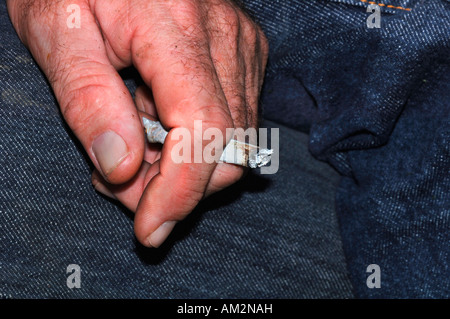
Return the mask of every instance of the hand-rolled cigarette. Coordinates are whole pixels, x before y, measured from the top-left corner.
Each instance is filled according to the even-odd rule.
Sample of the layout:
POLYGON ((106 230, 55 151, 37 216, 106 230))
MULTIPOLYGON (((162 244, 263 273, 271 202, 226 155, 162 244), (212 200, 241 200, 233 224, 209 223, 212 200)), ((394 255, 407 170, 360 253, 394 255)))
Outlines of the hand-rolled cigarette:
MULTIPOLYGON (((221 163, 222 162, 253 168, 261 167, 266 165, 270 162, 273 151, 272 149, 262 149, 255 145, 244 143, 234 139, 231 139, 225 148, 220 158, 221 163)), ((162 126, 161 123, 157 121, 153 121, 143 117, 143 123, 147 139, 151 143, 159 143, 163 145, 168 133, 162 126)))

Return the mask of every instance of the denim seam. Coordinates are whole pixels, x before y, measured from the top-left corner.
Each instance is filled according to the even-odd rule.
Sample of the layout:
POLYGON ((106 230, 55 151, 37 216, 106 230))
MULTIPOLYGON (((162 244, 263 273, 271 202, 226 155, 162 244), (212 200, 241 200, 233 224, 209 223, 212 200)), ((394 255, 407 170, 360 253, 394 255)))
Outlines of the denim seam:
POLYGON ((403 7, 390 5, 382 3, 380 3, 372 1, 364 0, 360 0, 361 2, 371 4, 377 5, 381 7, 386 6, 387 8, 396 9, 407 11, 411 11, 412 10, 411 8, 407 8, 403 7))
POLYGON ((370 5, 378 5, 382 12, 390 14, 398 14, 401 12, 410 12, 414 9, 410 7, 414 5, 415 1, 409 1, 405 4, 401 4, 396 5, 392 4, 392 1, 386 0, 380 0, 376 1, 370 0, 322 0, 339 4, 345 4, 362 8, 366 8, 370 5))

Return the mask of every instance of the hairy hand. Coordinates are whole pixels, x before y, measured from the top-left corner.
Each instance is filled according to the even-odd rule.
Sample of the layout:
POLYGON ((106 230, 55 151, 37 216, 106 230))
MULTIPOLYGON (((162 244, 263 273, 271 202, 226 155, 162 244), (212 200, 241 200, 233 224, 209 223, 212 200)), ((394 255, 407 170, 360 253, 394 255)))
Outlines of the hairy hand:
POLYGON ((177 142, 168 138, 162 148, 146 145, 139 110, 158 119, 168 130, 180 127, 188 129, 194 137, 194 120, 201 120, 203 130, 213 127, 225 132, 226 128, 245 128, 257 126, 257 104, 268 53, 267 41, 258 26, 232 1, 225 0, 7 0, 10 17, 21 39, 29 49, 52 85, 64 118, 82 144, 96 168, 92 180, 98 190, 119 200, 135 213, 135 234, 143 245, 157 247, 162 243, 177 221, 181 220, 192 211, 201 199, 230 185, 240 179, 243 173, 242 168, 224 163, 175 163, 171 158, 171 150, 177 142), (136 92, 136 105, 117 71, 132 65, 138 70, 147 87, 136 92), (70 24, 71 8, 80 8, 79 28, 70 24))

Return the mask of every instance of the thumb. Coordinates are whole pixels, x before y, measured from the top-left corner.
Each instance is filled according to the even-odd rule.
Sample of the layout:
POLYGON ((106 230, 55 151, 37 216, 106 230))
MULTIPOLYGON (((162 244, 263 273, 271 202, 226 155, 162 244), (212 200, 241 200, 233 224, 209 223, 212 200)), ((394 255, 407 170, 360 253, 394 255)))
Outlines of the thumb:
MULTIPOLYGON (((137 112, 130 94, 113 68, 98 64, 94 61, 86 61, 90 74, 83 77, 82 84, 75 79, 67 84, 67 91, 59 96, 62 112, 66 121, 78 138, 98 170, 109 183, 119 184, 127 181, 136 174, 142 162, 144 153, 144 136, 137 112)), ((70 72, 77 72, 76 67, 70 72)))
POLYGON ((138 114, 130 94, 118 73, 108 60, 102 37, 94 18, 88 10, 85 14, 83 27, 79 29, 65 29, 52 37, 52 41, 44 48, 47 52, 35 55, 45 57, 39 61, 51 83, 61 108, 62 113, 67 123, 81 142, 96 168, 108 182, 115 184, 122 183, 130 179, 138 170, 143 160, 144 148, 144 136, 138 114))
POLYGON ((112 66, 100 63, 89 58, 72 57, 67 57, 76 62, 67 74, 62 73, 63 80, 57 80, 54 85, 57 97, 59 101, 62 113, 66 121, 80 141, 97 169, 109 183, 119 184, 129 180, 138 170, 143 160, 144 148, 144 135, 137 111, 134 105, 131 95, 121 79, 112 66), (59 89, 62 85, 64 89, 59 89))

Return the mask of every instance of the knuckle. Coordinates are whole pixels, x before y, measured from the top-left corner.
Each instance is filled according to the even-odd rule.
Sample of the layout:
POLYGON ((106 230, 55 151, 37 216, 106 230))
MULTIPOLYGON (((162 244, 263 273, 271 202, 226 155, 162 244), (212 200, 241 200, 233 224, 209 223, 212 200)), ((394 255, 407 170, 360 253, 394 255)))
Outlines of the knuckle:
POLYGON ((194 35, 200 32, 203 18, 201 17, 205 14, 199 8, 195 1, 168 1, 166 5, 168 5, 170 14, 173 21, 174 25, 176 25, 179 31, 181 31, 187 35, 194 35))
POLYGON ((82 126, 90 122, 93 116, 101 110, 107 99, 101 99, 108 95, 102 93, 114 86, 114 80, 108 72, 104 65, 88 59, 75 57, 70 57, 52 66, 52 70, 48 71, 56 95, 60 101, 61 113, 68 122, 72 129, 82 126))
POLYGON ((236 35, 239 34, 240 24, 240 18, 235 8, 229 5, 225 5, 220 8, 218 15, 218 18, 220 25, 224 28, 227 33, 228 34, 232 34, 236 35))
POLYGON ((61 111, 64 118, 67 122, 73 131, 76 133, 83 129, 88 123, 92 122, 92 119, 96 113, 98 113, 100 107, 99 104, 95 104, 90 103, 86 100, 86 96, 90 96, 98 90, 98 87, 94 85, 88 85, 83 87, 68 91, 63 98, 63 102, 61 105, 61 111))
POLYGON ((255 46, 258 41, 259 37, 259 27, 251 20, 247 19, 246 18, 242 24, 242 30, 244 38, 250 45, 255 46))
POLYGON ((210 6, 207 17, 207 28, 209 37, 217 40, 221 43, 218 45, 222 47, 225 45, 232 48, 230 49, 236 48, 240 36, 241 28, 241 18, 236 8, 228 2, 224 1, 223 2, 215 3, 210 6))
POLYGON ((62 83, 58 83, 57 86, 63 86, 57 93, 61 102, 60 106, 62 115, 68 123, 72 130, 76 133, 92 123, 99 118, 99 115, 105 105, 104 94, 101 94, 108 88, 107 79, 108 75, 90 75, 86 76, 78 76, 74 79, 67 79, 66 86, 62 80, 62 83))

